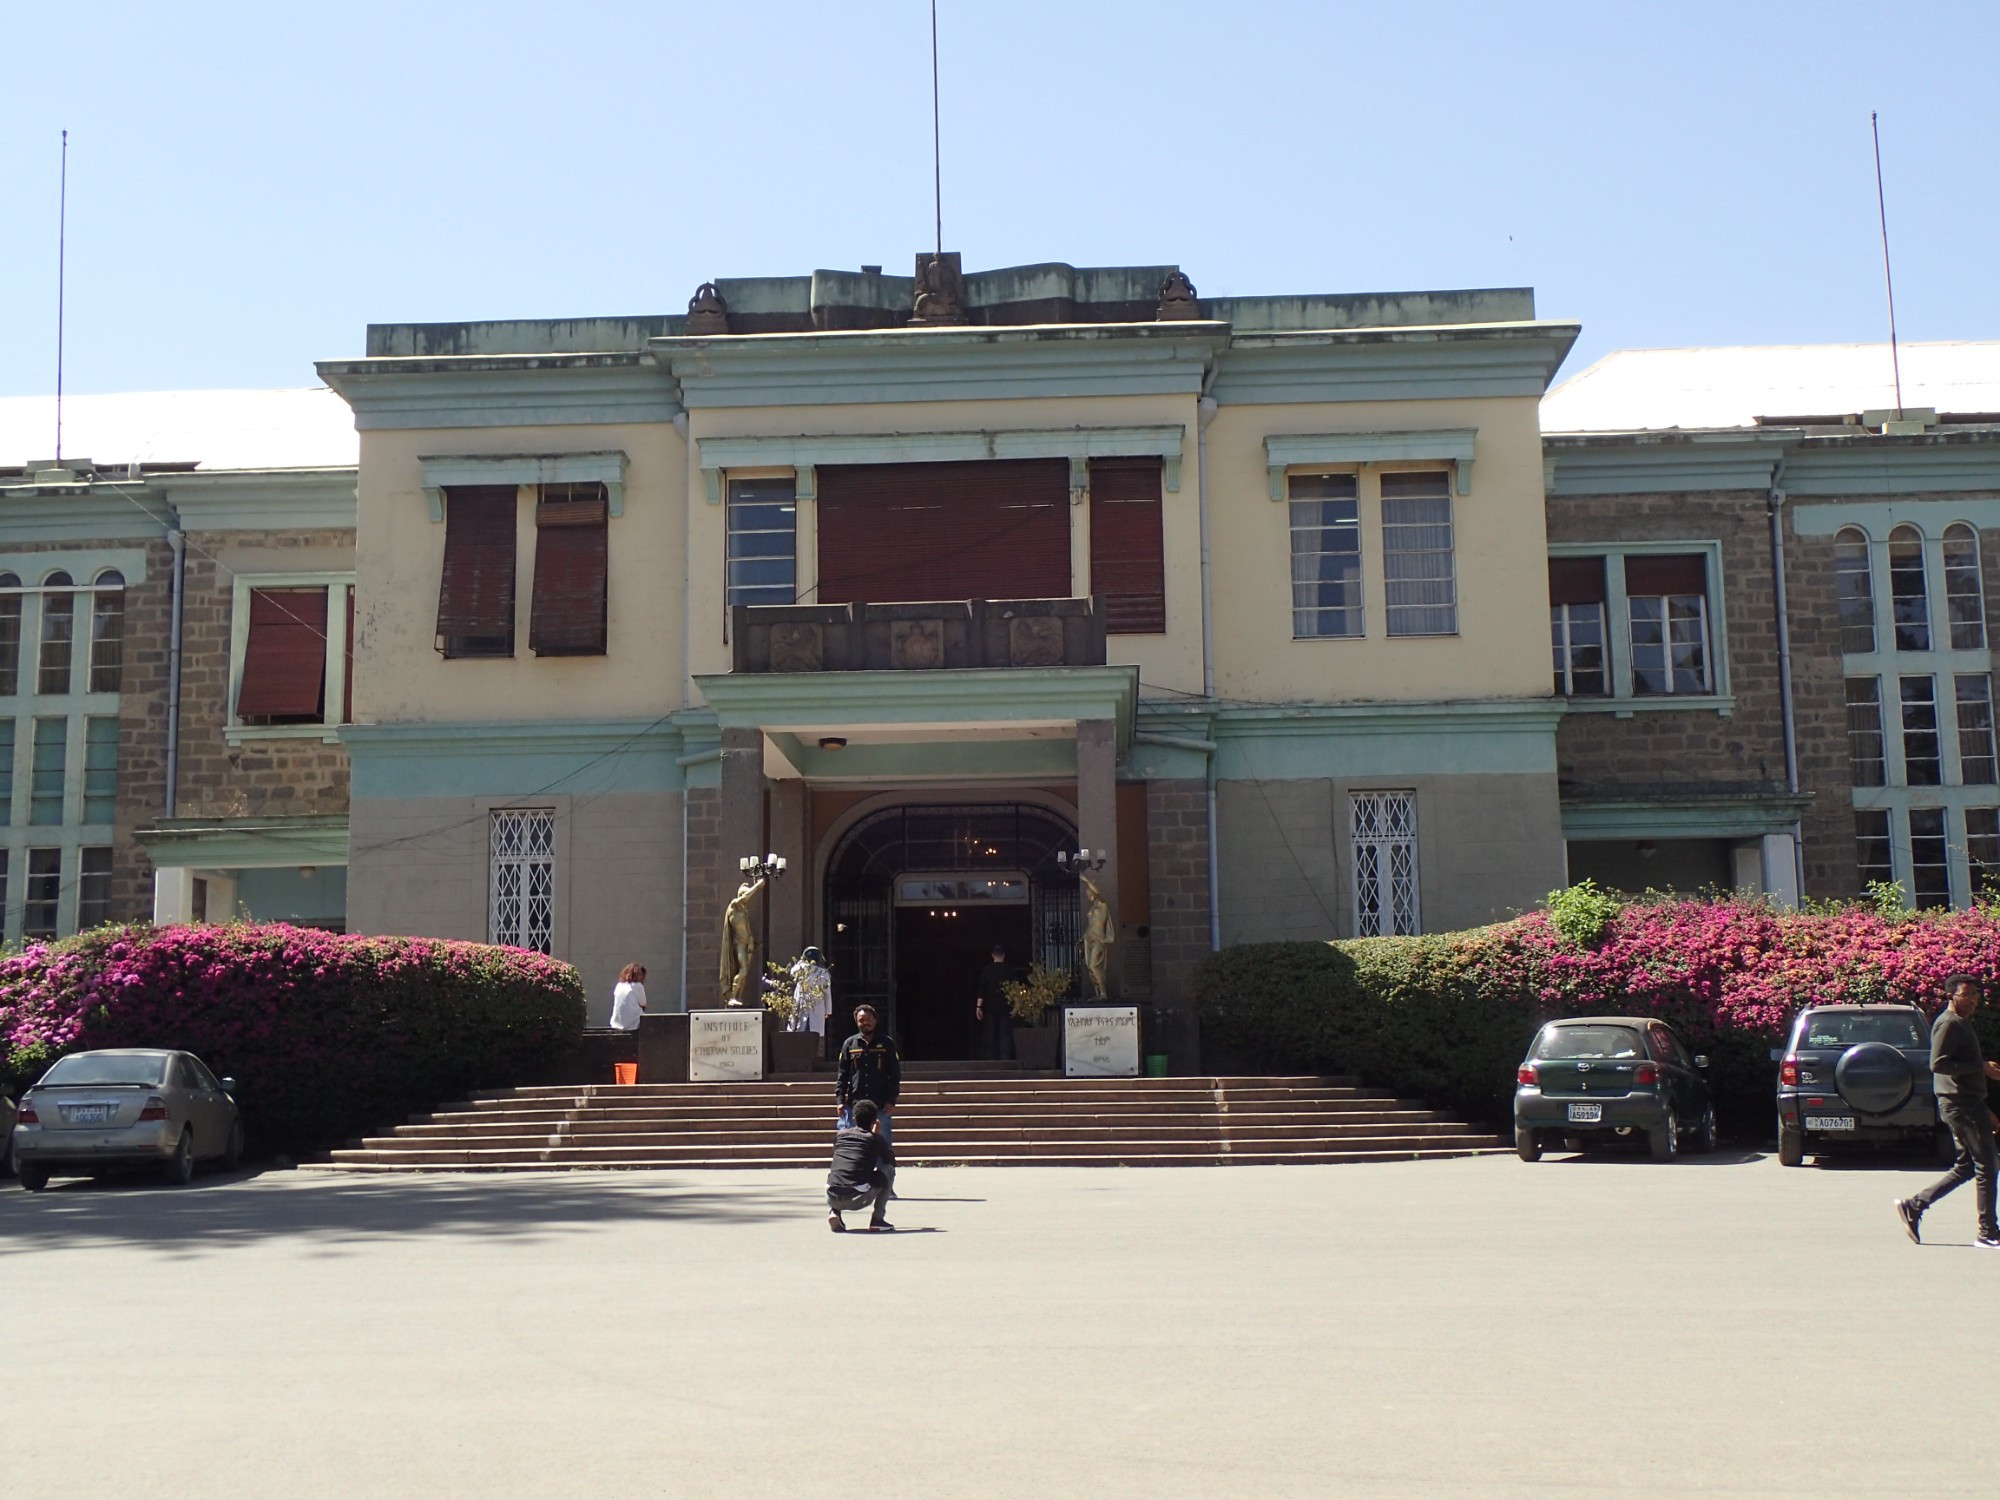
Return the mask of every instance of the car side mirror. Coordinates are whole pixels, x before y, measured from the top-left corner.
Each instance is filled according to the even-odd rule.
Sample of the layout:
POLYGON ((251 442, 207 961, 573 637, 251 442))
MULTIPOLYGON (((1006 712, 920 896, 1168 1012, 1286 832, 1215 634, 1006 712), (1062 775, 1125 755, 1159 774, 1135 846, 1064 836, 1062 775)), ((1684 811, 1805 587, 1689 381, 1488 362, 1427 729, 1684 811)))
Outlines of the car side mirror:
POLYGON ((1693 1059, 1695 1067, 1699 1070, 1704 1070, 1708 1068, 1710 1064, 1710 1058, 1705 1054, 1696 1054, 1693 1059))
POLYGON ((219 1087, 223 1093, 233 1095, 237 1087, 237 1081, 232 1077, 224 1077, 219 1082, 219 1087))

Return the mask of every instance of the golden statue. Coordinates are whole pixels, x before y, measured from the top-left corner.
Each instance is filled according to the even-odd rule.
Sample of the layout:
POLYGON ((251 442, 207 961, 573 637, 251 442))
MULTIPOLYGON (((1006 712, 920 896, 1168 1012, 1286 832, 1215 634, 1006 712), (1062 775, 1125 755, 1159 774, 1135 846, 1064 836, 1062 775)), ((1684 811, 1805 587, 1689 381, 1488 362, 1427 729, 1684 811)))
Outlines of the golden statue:
POLYGON ((723 1002, 729 1006, 741 1006, 760 979, 759 955, 756 934, 751 921, 750 910, 755 898, 766 886, 768 877, 760 875, 754 880, 745 880, 727 906, 724 915, 719 977, 723 1002))
POLYGON ((1086 917, 1082 943, 1084 965, 1096 999, 1108 999, 1108 965, 1111 948, 1117 938, 1117 925, 1114 913, 1099 889, 1087 873, 1079 872, 1079 880, 1086 899, 1086 917))

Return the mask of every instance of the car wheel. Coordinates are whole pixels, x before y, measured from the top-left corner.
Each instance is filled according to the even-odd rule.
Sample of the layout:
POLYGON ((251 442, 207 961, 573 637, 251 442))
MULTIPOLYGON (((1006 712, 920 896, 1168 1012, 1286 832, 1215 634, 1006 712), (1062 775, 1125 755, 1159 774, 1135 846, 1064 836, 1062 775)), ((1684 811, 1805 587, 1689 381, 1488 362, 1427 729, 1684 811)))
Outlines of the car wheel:
POLYGON ((40 1192, 46 1188, 50 1179, 48 1170, 38 1165, 16 1162, 17 1177, 22 1187, 29 1192, 40 1192))
POLYGON ((1937 1162, 1941 1165, 1950 1166, 1956 1161, 1959 1149, 1956 1139, 1948 1127, 1941 1124, 1934 1129, 1933 1149, 1937 1162))
POLYGON ((166 1184, 176 1186, 185 1185, 193 1179, 195 1165, 192 1129, 185 1126, 174 1153, 162 1166, 162 1178, 166 1184))
POLYGON ((1702 1154, 1712 1153, 1716 1150, 1718 1139, 1714 1110, 1712 1104, 1705 1108, 1701 1121, 1696 1130, 1693 1147, 1696 1152, 1702 1154))
POLYGON ((1666 1106, 1662 1125, 1648 1132, 1651 1155, 1655 1161, 1670 1161, 1676 1157, 1679 1147, 1679 1130, 1677 1117, 1671 1103, 1666 1106))
POLYGON ((1779 1129, 1778 1158, 1781 1165, 1787 1167, 1798 1167, 1803 1165, 1805 1154, 1803 1132, 1781 1123, 1779 1129))
POLYGON ((222 1170, 233 1172, 240 1166, 245 1146, 244 1134, 241 1121, 232 1121, 227 1144, 221 1160, 222 1170))
POLYGON ((1543 1153, 1543 1145, 1540 1133, 1535 1129, 1517 1125, 1515 1132, 1515 1144, 1518 1156, 1524 1162, 1537 1162, 1543 1153))

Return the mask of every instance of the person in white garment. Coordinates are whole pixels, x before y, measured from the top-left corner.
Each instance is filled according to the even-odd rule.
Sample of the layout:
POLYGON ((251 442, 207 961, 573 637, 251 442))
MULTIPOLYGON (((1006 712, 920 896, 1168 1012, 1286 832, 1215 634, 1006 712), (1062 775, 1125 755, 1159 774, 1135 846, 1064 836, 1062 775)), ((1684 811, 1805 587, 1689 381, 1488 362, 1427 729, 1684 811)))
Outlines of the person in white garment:
POLYGON ((609 1024, 611 1028, 623 1031, 637 1031, 641 1015, 649 1008, 644 983, 647 971, 643 965, 629 964, 623 968, 614 991, 611 1015, 609 1024))
POLYGON ((831 1012, 831 978, 822 953, 816 946, 808 946, 791 968, 797 1007, 787 1029, 824 1033, 831 1012))

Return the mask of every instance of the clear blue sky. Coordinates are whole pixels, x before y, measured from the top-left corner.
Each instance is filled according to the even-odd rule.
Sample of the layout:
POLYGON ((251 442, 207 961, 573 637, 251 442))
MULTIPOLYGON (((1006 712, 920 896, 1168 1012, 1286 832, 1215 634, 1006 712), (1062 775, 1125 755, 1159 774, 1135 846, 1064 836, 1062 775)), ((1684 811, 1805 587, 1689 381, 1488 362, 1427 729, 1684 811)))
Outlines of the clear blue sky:
MULTIPOLYGON (((1881 111, 1903 337, 2000 339, 2000 5, 1981 3, 1464 3, 1332 4, 941 0, 945 239, 971 269, 1043 261, 1180 264, 1211 295, 1533 284, 1543 314, 1579 317, 1586 332, 1565 374, 1614 347, 1879 339, 1885 330, 1868 114, 1881 111)), ((7 7, 6 83, 0 87, 0 395, 53 388, 58 130, 71 130, 67 388, 76 391, 312 384, 314 358, 359 354, 367 322, 678 312, 701 279, 877 263, 904 273, 931 235, 928 24, 923 0, 858 5, 611 0, 347 3, 17 3, 7 7)))

